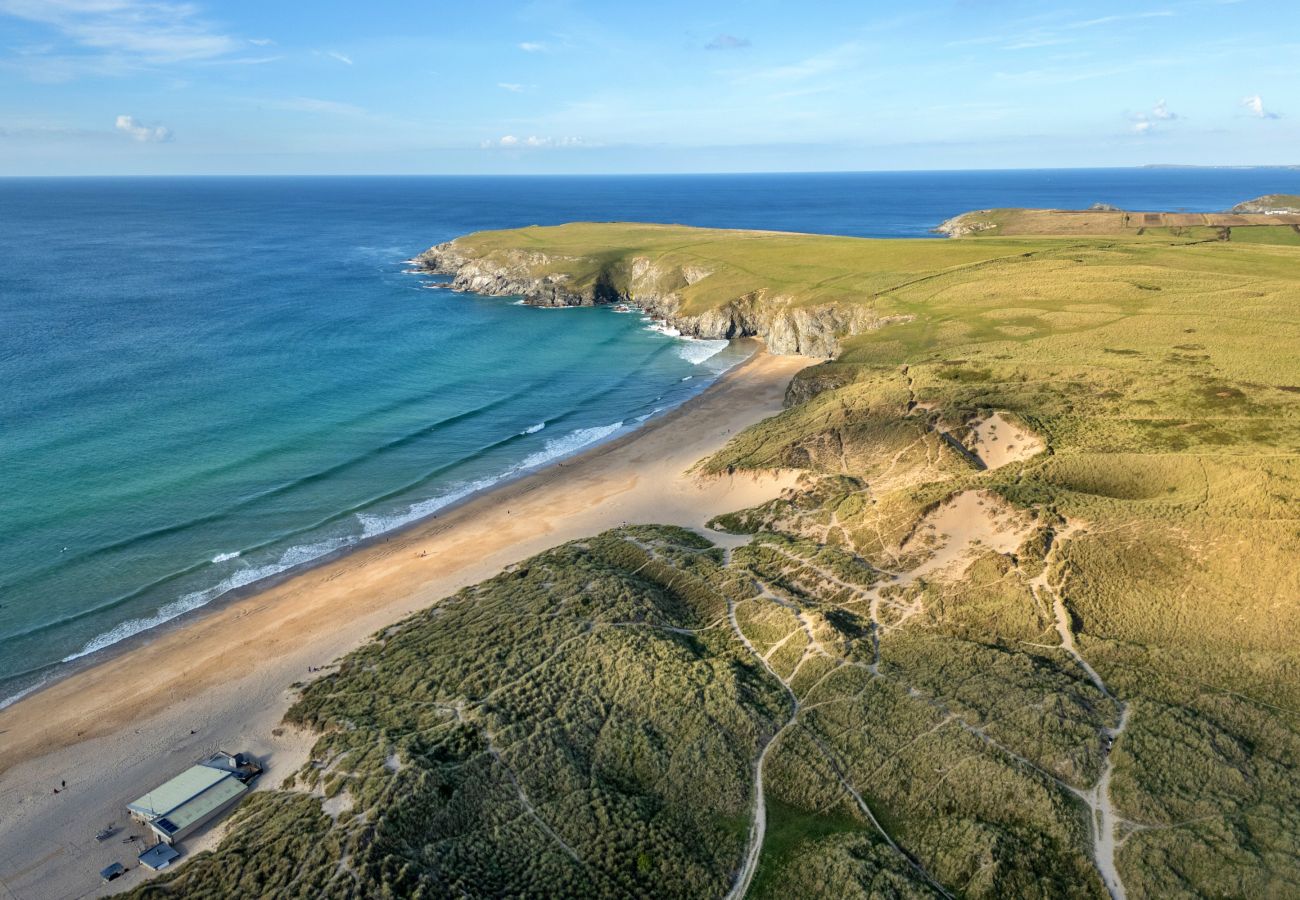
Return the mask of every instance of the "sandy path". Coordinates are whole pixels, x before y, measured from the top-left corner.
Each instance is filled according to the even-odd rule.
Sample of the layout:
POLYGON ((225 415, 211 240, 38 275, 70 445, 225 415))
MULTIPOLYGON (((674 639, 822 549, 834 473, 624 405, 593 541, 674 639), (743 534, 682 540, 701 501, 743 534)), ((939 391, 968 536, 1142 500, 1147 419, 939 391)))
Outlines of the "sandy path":
POLYGON ((764 780, 764 766, 768 754, 788 728, 795 724, 801 709, 801 703, 788 682, 775 671, 764 656, 760 655, 741 628, 736 615, 734 601, 728 600, 728 617, 732 630, 747 649, 785 689, 791 701, 791 711, 785 722, 776 730, 762 748, 753 766, 753 808, 746 852, 742 864, 731 889, 724 900, 743 900, 748 891, 758 867, 765 838, 766 822, 766 812, 764 780))
POLYGON ((1094 862, 1113 900, 1126 900, 1126 889, 1116 864, 1115 854, 1120 841, 1118 833, 1123 820, 1115 810, 1110 791, 1110 785, 1114 767, 1112 752, 1115 742, 1129 725, 1130 706, 1113 695, 1098 672, 1086 660, 1078 649, 1073 631, 1071 618, 1060 586, 1053 586, 1049 580, 1052 563, 1058 554, 1060 546, 1083 527, 1079 522, 1069 524, 1055 535, 1041 574, 1030 582, 1031 587, 1038 595, 1050 598, 1062 650, 1069 654, 1100 692, 1115 703, 1120 715, 1116 728, 1105 728, 1105 758, 1101 775, 1093 787, 1085 790, 1070 788, 1089 807, 1093 844, 1094 862))
MULTIPOLYGON (((628 522, 665 523, 699 527, 714 514, 762 503, 793 483, 795 474, 699 479, 684 473, 695 462, 718 449, 736 432, 780 410, 786 384, 810 359, 758 355, 678 410, 619 441, 501 488, 425 523, 245 598, 221 606, 33 694, 0 713, 0 899, 80 897, 98 890, 97 870, 115 860, 134 867, 138 845, 96 844, 93 832, 111 820, 124 825, 123 805, 215 747, 254 752, 269 764, 261 785, 272 788, 305 761, 312 738, 276 727, 293 697, 293 682, 310 679, 309 668, 327 665, 390 623, 500 569, 557 544, 628 522), (65 779, 67 790, 51 793, 65 779)), ((114 886, 138 884, 139 869, 114 886)), ((185 848, 191 852, 206 841, 191 839, 185 848)))

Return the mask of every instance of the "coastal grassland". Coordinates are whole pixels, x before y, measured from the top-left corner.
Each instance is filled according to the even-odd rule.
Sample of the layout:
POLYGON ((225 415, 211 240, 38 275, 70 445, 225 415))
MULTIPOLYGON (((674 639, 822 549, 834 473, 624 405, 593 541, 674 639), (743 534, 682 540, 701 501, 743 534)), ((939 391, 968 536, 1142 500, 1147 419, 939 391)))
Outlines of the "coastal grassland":
POLYGON ((851 303, 894 286, 950 268, 978 265, 998 257, 1021 254, 1037 246, 1031 241, 942 242, 929 240, 871 240, 774 232, 735 231, 625 223, 576 223, 553 227, 534 227, 504 231, 481 232, 456 240, 459 249, 477 258, 509 266, 522 264, 533 278, 561 276, 574 292, 599 286, 609 294, 672 293, 679 297, 682 315, 699 314, 736 299, 762 293, 791 306, 816 306, 842 302, 851 303))
POLYGON ((303 692, 289 719, 321 733, 310 763, 279 791, 254 797, 220 847, 139 891, 154 896, 610 895, 719 897, 746 885, 750 896, 1176 897, 1293 895, 1300 875, 1300 566, 1300 249, 1248 242, 1094 238, 891 242, 624 225, 584 225, 473 236, 485 253, 524 254, 543 276, 676 278, 698 308, 758 289, 764 302, 853 304, 891 323, 844 339, 838 359, 801 371, 780 414, 742 433, 697 469, 702 476, 793 467, 805 476, 777 501, 717 517, 710 526, 751 539, 725 552, 690 530, 627 527, 551 550, 393 627, 303 692))
MULTIPOLYGON (((958 237, 1061 236, 1111 236, 1135 238, 1178 239, 1186 241, 1225 241, 1248 240, 1289 243, 1288 231, 1294 236, 1294 227, 1300 224, 1300 215, 1294 210, 1280 214, 1264 214, 1262 210, 1240 209, 1219 213, 1186 213, 1138 212, 1113 209, 1068 210, 1021 208, 1002 208, 967 212, 943 223, 938 230, 958 237)), ((1268 207, 1280 211, 1284 207, 1268 207)))
MULTIPOLYGON (((1032 832, 1045 837, 1054 821, 1068 846, 1071 796, 1094 789, 1105 772, 1114 809, 1115 867, 1129 896, 1282 896, 1300 884, 1300 774, 1300 650, 1292 637, 1300 623, 1300 358, 1300 258, 1288 249, 1223 243, 1177 246, 1131 242, 1089 246, 984 266, 976 279, 954 272, 890 294, 890 309, 915 313, 913 321, 849 339, 839 360, 803 372, 789 392, 801 402, 741 436, 705 466, 716 471, 796 465, 826 474, 822 482, 798 495, 718 522, 734 531, 778 532, 835 545, 884 570, 897 565, 903 537, 940 497, 979 486, 1039 515, 1043 525, 1015 555, 978 559, 958 582, 914 584, 896 600, 913 613, 900 624, 880 606, 871 627, 880 637, 878 683, 896 677, 908 690, 905 706, 934 711, 936 732, 916 726, 900 744, 914 748, 937 742, 954 722, 995 742, 994 756, 1066 787, 1059 810, 1023 796, 1018 811, 1049 810, 1032 832), (981 472, 935 435, 956 436, 990 410, 1006 410, 1047 440, 1048 451, 1013 467, 981 472), (1060 623, 1098 679, 1061 680, 1087 673, 1061 646, 1060 623)), ((927 791, 875 787, 870 773, 850 781, 893 822, 894 833, 949 886, 971 891, 944 867, 947 848, 925 829, 946 819, 943 840, 964 833, 951 819, 990 779, 947 773, 960 751, 954 744, 934 767, 899 759, 887 786, 934 772, 963 788, 951 807, 917 804, 927 791)), ((889 722, 855 722, 827 728, 821 742, 862 740, 843 749, 844 770, 870 758, 889 722)), ((853 703, 837 699, 805 722, 816 733, 825 708, 845 716, 853 703)), ((768 790, 790 798, 806 792, 807 775, 791 790, 774 777, 768 790)), ((1080 847, 1096 844, 1084 819, 1080 847)), ((956 858, 981 858, 966 848, 956 858)))

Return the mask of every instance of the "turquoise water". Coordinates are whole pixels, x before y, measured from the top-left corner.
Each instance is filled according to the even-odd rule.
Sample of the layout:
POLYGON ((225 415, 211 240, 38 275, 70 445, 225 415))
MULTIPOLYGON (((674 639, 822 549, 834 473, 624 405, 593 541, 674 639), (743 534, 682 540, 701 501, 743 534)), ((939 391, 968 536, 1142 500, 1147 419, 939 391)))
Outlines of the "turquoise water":
POLYGON ((5 331, 0 376, 10 388, 0 400, 4 516, 0 528, 0 694, 10 696, 67 662, 195 609, 232 590, 413 521, 473 492, 621 433, 703 388, 740 355, 724 342, 683 341, 654 331, 642 316, 608 310, 536 309, 512 301, 429 289, 431 279, 411 273, 405 260, 445 233, 413 223, 392 229, 312 204, 298 216, 245 196, 244 205, 123 196, 110 214, 86 207, 79 227, 60 227, 46 209, 29 214, 47 230, 14 250, 3 281, 5 331))
POLYGON ((546 310, 435 289, 404 262, 432 244, 476 229, 578 220, 625 219, 882 236, 923 236, 942 219, 967 209, 1008 205, 1084 206, 1100 200, 1135 209, 1221 209, 1259 193, 1300 191, 1300 172, 1289 170, 1101 170, 1097 171, 663 177, 659 178, 0 179, 0 556, 0 701, 43 681, 61 666, 218 599, 223 594, 435 512, 467 494, 619 434, 697 392, 740 356, 720 342, 688 342, 655 332, 638 315, 587 309, 546 310))

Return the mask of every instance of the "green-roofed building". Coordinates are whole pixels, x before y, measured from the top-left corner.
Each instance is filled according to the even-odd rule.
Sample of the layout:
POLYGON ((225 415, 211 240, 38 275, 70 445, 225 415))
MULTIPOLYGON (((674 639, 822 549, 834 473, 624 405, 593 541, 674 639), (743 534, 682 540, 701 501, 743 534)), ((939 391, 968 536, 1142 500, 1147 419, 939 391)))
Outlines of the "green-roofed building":
POLYGON ((250 789, 248 781, 252 777, 234 767, 224 767, 227 759, 236 759, 219 753, 213 758, 191 767, 128 805, 131 815, 147 824, 168 845, 179 841, 236 804, 250 789))

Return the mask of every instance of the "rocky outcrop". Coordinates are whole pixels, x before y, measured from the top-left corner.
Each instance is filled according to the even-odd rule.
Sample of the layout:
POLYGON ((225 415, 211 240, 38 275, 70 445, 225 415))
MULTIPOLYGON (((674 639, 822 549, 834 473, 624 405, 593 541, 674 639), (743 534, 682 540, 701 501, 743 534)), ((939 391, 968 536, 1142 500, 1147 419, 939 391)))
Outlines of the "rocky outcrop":
POLYGON ((792 299, 762 290, 734 297, 699 314, 684 314, 682 290, 709 277, 710 269, 700 265, 666 266, 644 256, 602 264, 579 257, 565 257, 513 249, 481 254, 455 240, 435 246, 414 260, 427 272, 451 276, 451 289, 496 296, 517 295, 533 306, 589 306, 622 302, 636 306, 688 336, 709 339, 727 339, 749 336, 763 338, 770 353, 828 358, 839 354, 840 340, 910 316, 877 317, 872 310, 855 305, 827 304, 818 306, 796 305, 792 299), (571 271, 584 272, 578 278, 571 271))
POLYGON ((954 237, 963 237, 996 228, 998 224, 989 217, 993 210, 978 210, 961 214, 946 220, 936 227, 932 231, 954 237))
POLYGON ((1238 214, 1258 214, 1281 215, 1300 213, 1300 195, 1288 194, 1269 194, 1239 204, 1233 207, 1231 212, 1238 214))

